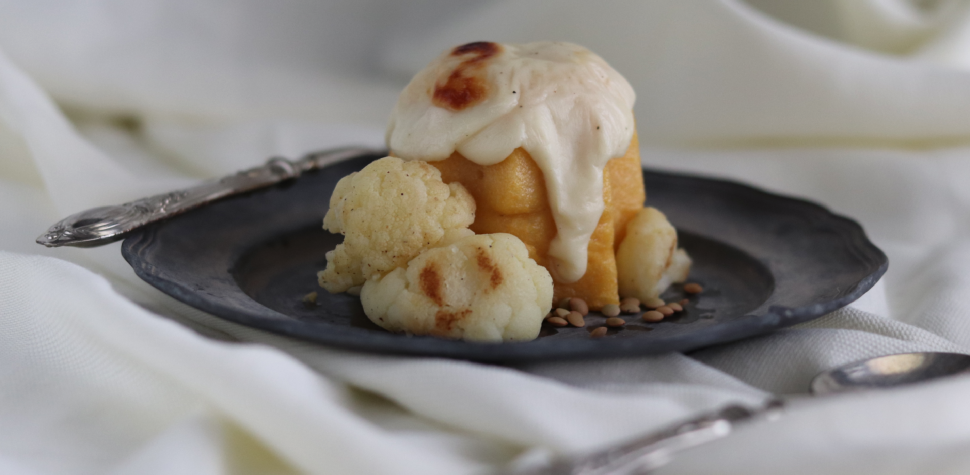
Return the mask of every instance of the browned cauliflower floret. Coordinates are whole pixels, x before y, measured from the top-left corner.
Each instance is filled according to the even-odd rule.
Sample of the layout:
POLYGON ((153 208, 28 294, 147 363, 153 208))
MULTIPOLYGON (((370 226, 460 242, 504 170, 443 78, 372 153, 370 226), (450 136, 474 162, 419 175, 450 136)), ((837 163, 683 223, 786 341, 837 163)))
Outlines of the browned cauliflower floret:
POLYGON ((650 207, 640 210, 635 218, 627 224, 627 233, 616 254, 619 294, 625 297, 636 297, 642 301, 657 297, 673 283, 686 280, 692 262, 685 251, 677 248, 677 232, 660 211, 650 207))
POLYGON ((532 340, 537 337, 544 317, 550 311, 553 294, 553 281, 548 271, 529 258, 527 248, 519 238, 509 234, 489 234, 466 237, 450 245, 427 250, 408 263, 407 268, 399 268, 384 276, 375 276, 367 280, 361 292, 361 299, 365 313, 371 321, 390 331, 487 342, 532 340))
POLYGON ((474 222, 475 201, 461 184, 444 184, 437 169, 423 161, 405 161, 395 157, 385 157, 370 164, 360 171, 342 178, 336 186, 330 200, 330 208, 324 219, 324 229, 345 235, 344 242, 327 254, 327 268, 318 274, 319 285, 332 293, 342 292, 364 283, 367 278, 385 273, 404 265, 426 248, 459 239, 472 233, 467 228, 474 222))

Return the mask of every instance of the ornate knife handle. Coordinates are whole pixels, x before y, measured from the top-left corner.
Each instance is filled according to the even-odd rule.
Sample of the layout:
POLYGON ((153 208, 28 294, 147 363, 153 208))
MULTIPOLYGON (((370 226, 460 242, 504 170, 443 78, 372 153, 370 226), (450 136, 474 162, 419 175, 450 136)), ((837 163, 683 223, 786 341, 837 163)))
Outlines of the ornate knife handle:
POLYGON ((151 223, 173 216, 226 197, 270 186, 299 176, 304 172, 347 159, 370 154, 382 154, 386 151, 357 147, 314 152, 294 161, 278 157, 271 158, 265 165, 249 169, 218 179, 205 182, 193 187, 140 199, 119 205, 95 208, 69 216, 50 227, 47 232, 36 239, 37 243, 49 247, 71 246, 82 247, 95 247, 121 239, 126 233, 151 223))

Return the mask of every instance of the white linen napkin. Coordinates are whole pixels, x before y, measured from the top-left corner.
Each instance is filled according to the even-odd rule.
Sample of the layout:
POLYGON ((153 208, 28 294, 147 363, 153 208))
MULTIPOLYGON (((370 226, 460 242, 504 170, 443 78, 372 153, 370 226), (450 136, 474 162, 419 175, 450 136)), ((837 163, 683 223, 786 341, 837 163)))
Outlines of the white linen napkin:
MULTIPOLYGON (((197 1, 63 4, 47 1, 0 3, 0 55, 0 275, 0 470, 4 473, 423 473, 483 473, 508 464, 527 465, 555 453, 574 454, 603 447, 729 403, 757 404, 775 392, 795 398, 787 415, 678 456, 662 473, 963 473, 970 469, 970 412, 963 402, 970 380, 961 377, 910 388, 816 400, 805 397, 810 378, 825 369, 869 356, 920 350, 970 352, 970 186, 970 82, 967 2, 938 2, 936 10, 901 1, 839 1, 799 31, 737 1, 597 2, 494 2, 470 8, 430 0, 391 7, 378 2, 295 2, 271 10, 257 2, 197 1), (113 245, 97 249, 43 249, 32 242, 51 223, 71 212, 132 199, 255 165, 267 157, 348 144, 381 145, 384 118, 403 80, 448 45, 479 39, 506 41, 562 39, 583 43, 606 58, 635 85, 643 159, 650 166, 736 179, 815 200, 858 220, 892 260, 886 278, 858 303, 805 325, 685 355, 529 364, 510 368, 438 359, 370 355, 339 351, 231 324, 185 306, 138 280, 113 245)), ((797 18, 798 2, 751 2, 780 18, 797 18)))

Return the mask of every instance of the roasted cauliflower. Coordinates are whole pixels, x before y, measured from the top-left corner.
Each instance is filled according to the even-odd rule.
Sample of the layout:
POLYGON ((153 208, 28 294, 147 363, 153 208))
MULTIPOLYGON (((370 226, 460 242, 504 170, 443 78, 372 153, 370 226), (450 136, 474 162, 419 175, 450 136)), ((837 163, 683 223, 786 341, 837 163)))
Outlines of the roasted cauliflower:
POLYGON ((529 258, 528 250, 521 240, 513 235, 499 233, 466 237, 452 244, 427 250, 409 262, 406 268, 398 268, 385 275, 374 275, 366 281, 360 295, 365 313, 371 321, 392 332, 491 342, 532 340, 537 337, 544 318, 550 310, 553 296, 553 281, 548 271, 529 258))
POLYGON ((326 254, 327 268, 317 274, 320 286, 332 293, 343 292, 353 287, 361 285, 371 276, 380 275, 402 266, 429 247, 457 240, 472 233, 468 228, 475 219, 475 201, 461 184, 445 184, 436 168, 423 161, 405 161, 395 157, 385 157, 370 164, 360 171, 350 174, 339 181, 330 199, 330 208, 322 223, 327 231, 344 234, 344 242, 326 254))
POLYGON ((678 249, 677 232, 662 213, 656 209, 648 207, 643 209, 628 223, 626 235, 616 254, 619 295, 626 297, 635 297, 643 301, 657 297, 673 283, 683 282, 687 277, 692 261, 683 249, 678 249))

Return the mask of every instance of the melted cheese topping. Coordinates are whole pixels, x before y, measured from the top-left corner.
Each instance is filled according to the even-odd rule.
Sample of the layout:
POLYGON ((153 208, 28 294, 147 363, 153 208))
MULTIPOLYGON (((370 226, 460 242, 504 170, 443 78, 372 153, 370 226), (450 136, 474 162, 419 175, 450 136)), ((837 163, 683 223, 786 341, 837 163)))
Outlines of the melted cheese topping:
POLYGON ((580 279, 586 272, 588 242, 605 208, 603 197, 603 170, 609 159, 624 155, 634 134, 633 106, 636 95, 628 82, 599 56, 580 46, 558 42, 538 42, 525 44, 470 43, 445 52, 415 76, 401 94, 391 116, 386 137, 388 145, 395 155, 407 160, 437 161, 445 159, 456 151, 471 161, 484 166, 500 162, 520 147, 527 151, 543 172, 551 208, 558 232, 548 251, 553 265, 549 270, 559 282, 570 283, 580 279))

